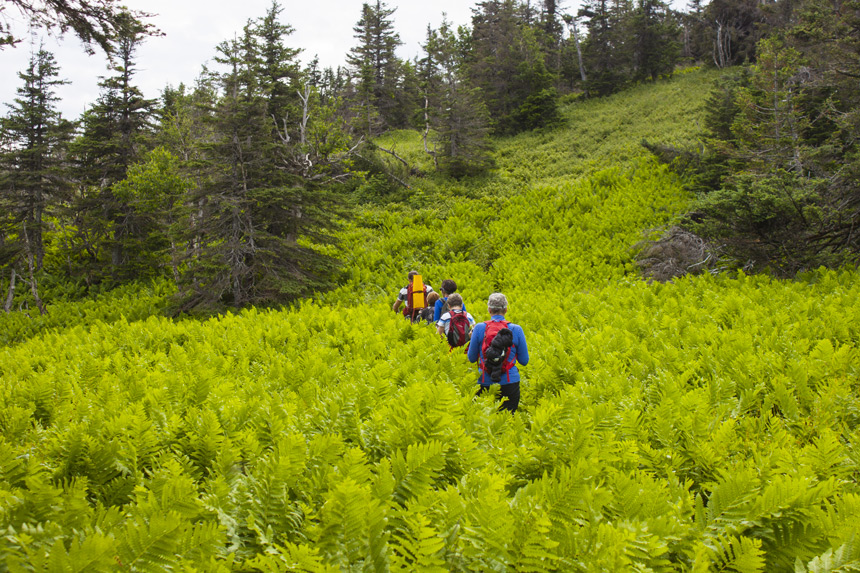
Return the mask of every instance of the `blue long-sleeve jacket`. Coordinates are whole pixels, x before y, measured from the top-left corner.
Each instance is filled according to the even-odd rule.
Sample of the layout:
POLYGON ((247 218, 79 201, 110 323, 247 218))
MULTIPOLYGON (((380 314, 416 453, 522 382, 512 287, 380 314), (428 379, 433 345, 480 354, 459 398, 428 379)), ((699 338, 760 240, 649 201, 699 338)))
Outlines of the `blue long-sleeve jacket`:
MULTIPOLYGON (((522 328, 518 325, 509 322, 508 328, 513 332, 513 344, 509 351, 508 358, 509 362, 513 361, 521 365, 525 365, 530 361, 526 341, 522 328)), ((482 356, 482 348, 486 324, 482 321, 474 327, 467 355, 470 362, 477 362, 482 356)), ((517 366, 513 366, 507 374, 503 374, 499 384, 516 383, 520 381, 520 375, 517 366)), ((480 372, 479 384, 486 385, 492 384, 488 373, 480 372)), ((491 320, 496 322, 504 320, 504 315, 493 315, 491 320)))

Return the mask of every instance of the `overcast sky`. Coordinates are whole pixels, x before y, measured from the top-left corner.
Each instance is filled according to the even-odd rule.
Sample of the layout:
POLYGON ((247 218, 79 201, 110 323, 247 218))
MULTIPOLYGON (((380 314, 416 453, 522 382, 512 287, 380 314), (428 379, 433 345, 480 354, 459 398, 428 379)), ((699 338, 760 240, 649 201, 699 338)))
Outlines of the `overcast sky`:
MULTIPOLYGON (((240 33, 247 20, 262 17, 271 5, 271 0, 126 0, 125 5, 132 9, 156 14, 151 20, 166 36, 148 39, 140 48, 137 57, 137 84, 148 98, 158 97, 165 85, 193 84, 203 65, 215 55, 215 45, 240 33)), ((346 52, 356 44, 352 28, 359 19, 363 0, 279 0, 282 7, 281 22, 291 25, 295 32, 286 39, 289 46, 304 49, 301 58, 305 64, 318 54, 322 67, 344 65, 346 52)), ((60 69, 60 77, 73 83, 57 90, 62 100, 58 107, 68 119, 75 119, 98 97, 98 78, 107 74, 104 54, 86 55, 78 40, 70 33, 63 41, 45 38, 46 49, 54 53, 60 69)), ((397 11, 392 16, 395 29, 404 43, 397 55, 410 60, 420 52, 420 44, 425 38, 427 25, 437 28, 445 11, 449 21, 456 25, 469 24, 475 0, 390 0, 384 3, 397 11)), ((21 82, 16 73, 26 69, 31 46, 26 40, 16 47, 0 50, 0 102, 11 103, 21 82)), ((14 8, 9 6, 3 14, 7 17, 19 17, 14 8)), ((2 106, 0 114, 8 114, 8 107, 2 106)), ((562 9, 571 4, 570 0, 562 4, 562 9)))

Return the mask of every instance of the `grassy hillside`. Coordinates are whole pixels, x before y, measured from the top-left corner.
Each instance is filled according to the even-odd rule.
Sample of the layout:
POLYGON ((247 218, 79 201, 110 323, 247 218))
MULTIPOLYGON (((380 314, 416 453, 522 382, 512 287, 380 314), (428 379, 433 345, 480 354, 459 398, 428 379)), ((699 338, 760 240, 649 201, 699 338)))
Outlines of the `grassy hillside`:
MULTIPOLYGON (((692 140, 712 74, 695 72, 603 100, 569 104, 564 128, 499 141, 497 177, 461 186, 419 179, 408 202, 366 209, 342 232, 347 261, 343 288, 286 311, 249 311, 205 321, 97 319, 55 330, 0 349, 0 569, 31 571, 197 570, 206 571, 830 571, 860 565, 858 471, 858 352, 860 282, 855 271, 819 272, 789 283, 760 277, 697 277, 665 285, 644 283, 632 272, 630 248, 646 230, 670 222, 687 200, 676 178, 647 158, 640 139, 692 140), (472 313, 486 320, 485 297, 498 288, 510 296, 510 318, 524 327, 532 360, 524 369, 523 402, 516 416, 498 413, 491 397, 473 398, 477 373, 461 353, 449 354, 430 328, 408 325, 389 308, 411 267, 418 267, 432 284, 454 277, 472 313)), ((421 141, 413 134, 397 134, 386 144, 419 162, 421 141)))

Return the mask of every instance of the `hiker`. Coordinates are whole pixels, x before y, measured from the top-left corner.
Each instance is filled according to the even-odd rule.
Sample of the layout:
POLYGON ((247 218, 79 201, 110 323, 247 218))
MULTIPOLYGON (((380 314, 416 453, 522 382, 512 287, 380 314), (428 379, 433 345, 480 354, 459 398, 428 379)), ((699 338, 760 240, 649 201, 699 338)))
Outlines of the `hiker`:
MULTIPOLYGON (((398 312, 401 306, 405 303, 403 311, 403 316, 415 322, 417 317, 417 312, 428 305, 423 304, 417 308, 413 308, 414 294, 418 294, 412 292, 414 277, 419 274, 417 270, 410 270, 408 276, 409 283, 400 290, 397 298, 392 307, 393 312, 398 312)), ((427 284, 423 285, 424 300, 434 290, 427 284)))
POLYGON ((505 321, 508 304, 505 295, 501 293, 492 293, 488 299, 488 310, 492 320, 477 324, 473 330, 467 356, 470 362, 479 362, 479 381, 480 387, 476 395, 486 392, 494 382, 500 385, 500 398, 504 399, 499 409, 506 409, 513 413, 517 410, 520 398, 520 375, 516 364, 527 365, 529 358, 525 337, 521 326, 505 321))
POLYGON ((427 297, 427 307, 418 311, 418 318, 419 322, 424 322, 435 325, 436 324, 433 320, 434 307, 435 303, 440 297, 437 292, 431 292, 427 297))
MULTIPOLYGON (((457 286, 453 280, 449 279, 444 279, 440 286, 441 298, 435 303, 434 310, 433 321, 437 323, 441 318, 442 315, 448 311, 449 306, 447 303, 448 297, 456 292, 457 286)), ((463 305, 463 310, 466 310, 465 305, 463 305)))
POLYGON ((474 318, 464 310, 461 294, 455 293, 448 296, 448 311, 442 315, 440 319, 437 323, 437 332, 446 338, 452 350, 457 347, 466 345, 470 341, 471 331, 475 324, 474 318))

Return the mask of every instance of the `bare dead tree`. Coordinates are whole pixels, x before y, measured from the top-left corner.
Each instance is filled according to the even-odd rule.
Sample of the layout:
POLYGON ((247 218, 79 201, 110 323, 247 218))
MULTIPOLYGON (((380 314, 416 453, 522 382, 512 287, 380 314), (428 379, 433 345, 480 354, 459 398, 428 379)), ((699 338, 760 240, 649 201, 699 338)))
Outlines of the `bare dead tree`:
POLYGON ((28 234, 27 232, 26 221, 23 222, 22 234, 25 240, 25 253, 29 274, 29 284, 31 288, 31 292, 41 315, 47 314, 46 308, 38 292, 38 285, 35 273, 35 265, 34 256, 28 234))
POLYGON ((17 279, 16 270, 12 266, 11 271, 10 283, 7 296, 6 301, 4 305, 4 310, 6 313, 10 313, 12 308, 14 298, 14 294, 16 283, 16 277, 17 279))
MULTIPOLYGON (((310 85, 305 85, 302 92, 297 92, 298 95, 302 102, 302 118, 299 124, 300 136, 300 143, 303 147, 306 143, 306 129, 309 116, 309 101, 311 90, 310 85)), ((286 120, 285 122, 285 132, 286 130, 286 120)))

